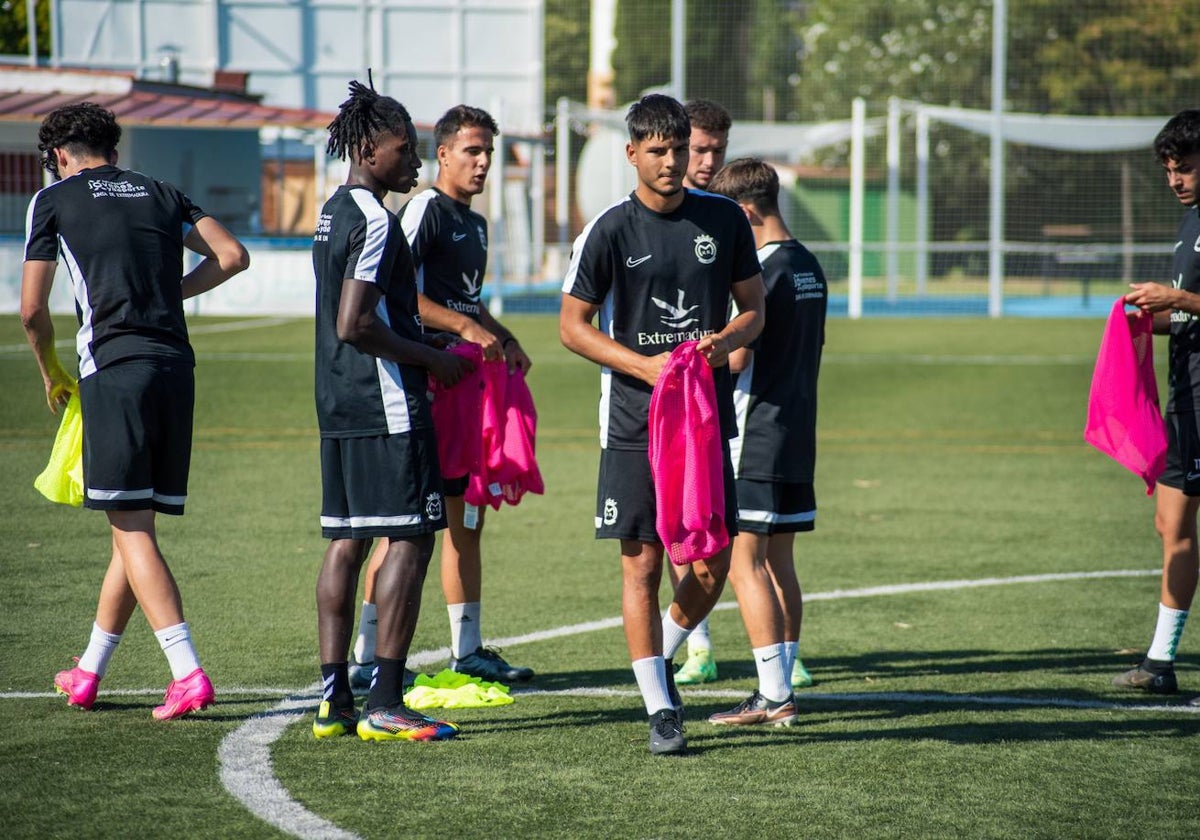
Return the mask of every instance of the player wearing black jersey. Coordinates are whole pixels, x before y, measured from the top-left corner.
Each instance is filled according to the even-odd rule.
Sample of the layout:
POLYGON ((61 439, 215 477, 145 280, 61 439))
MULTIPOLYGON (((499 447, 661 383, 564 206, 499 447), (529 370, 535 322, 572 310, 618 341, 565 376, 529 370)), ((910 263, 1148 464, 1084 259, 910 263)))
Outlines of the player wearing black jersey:
MULTIPOLYGON (((511 369, 529 370, 531 362, 515 337, 489 311, 479 296, 487 264, 487 219, 471 209, 471 199, 483 191, 494 151, 494 137, 500 132, 493 118, 483 109, 459 105, 448 110, 434 126, 439 170, 433 185, 409 201, 401 212, 401 223, 416 265, 419 309, 424 326, 455 334, 482 347, 485 359, 505 359, 511 369)), ((485 509, 466 505, 464 496, 469 476, 447 476, 445 484, 447 533, 442 540, 441 581, 448 608, 451 633, 451 669, 482 679, 507 683, 528 681, 533 675, 532 669, 510 665, 495 651, 483 646, 481 628, 481 539, 485 509)), ((363 606, 353 655, 357 663, 367 663, 373 660, 374 577, 387 547, 381 545, 375 548, 368 566, 363 606)), ((361 681, 366 664, 355 664, 351 680, 361 681)))
POLYGON ((21 319, 41 370, 49 405, 57 413, 77 384, 58 360, 48 300, 60 256, 72 283, 80 324, 76 340, 80 379, 78 387, 83 420, 84 506, 105 511, 112 531, 112 555, 101 589, 90 641, 77 667, 59 673, 53 683, 73 707, 92 708, 99 682, 136 606, 140 605, 166 656, 173 676, 163 705, 154 708, 154 718, 165 721, 211 705, 214 690, 195 653, 177 585, 160 551, 156 533, 155 512, 182 515, 186 499, 194 403, 193 356, 184 319, 183 300, 213 288, 247 267, 250 259, 239 241, 173 186, 116 166, 121 129, 111 112, 92 102, 54 110, 41 124, 38 137, 45 167, 60 180, 37 193, 30 202, 22 288, 21 319), (204 257, 194 270, 183 276, 182 259, 185 246, 204 257))
POLYGON ((1164 562, 1157 626, 1144 662, 1113 680, 1116 686, 1142 689, 1154 693, 1172 693, 1178 690, 1173 664, 1200 574, 1197 537, 1197 513, 1200 508, 1200 214, 1200 109, 1184 110, 1167 122, 1154 141, 1154 151, 1166 173, 1168 185, 1185 209, 1174 248, 1171 285, 1148 283, 1132 284, 1133 291, 1124 296, 1127 303, 1139 307, 1138 316, 1153 316, 1154 333, 1169 334, 1169 397, 1165 414, 1168 433, 1167 468, 1157 483, 1155 524, 1162 540, 1164 562))
POLYGON ((813 530, 816 511, 813 483, 816 448, 817 381, 823 344, 828 288, 819 262, 789 231, 779 211, 779 177, 773 168, 759 159, 741 158, 730 162, 712 181, 711 191, 736 200, 752 225, 766 289, 766 325, 755 343, 731 355, 730 365, 736 377, 734 398, 739 432, 731 450, 738 491, 738 533, 733 546, 730 574, 758 670, 759 688, 731 711, 711 716, 710 722, 733 725, 792 723, 797 715, 791 687, 811 682, 797 655, 803 598, 792 560, 795 532, 813 530), (765 571, 770 585, 760 585, 765 571))
MULTIPOLYGON (((590 221, 576 241, 564 282, 560 316, 560 335, 564 346, 601 366, 601 459, 596 521, 598 538, 620 539, 623 582, 623 622, 634 671, 650 720, 650 751, 659 755, 685 752, 680 703, 668 678, 670 657, 718 599, 729 567, 729 548, 694 564, 677 589, 665 620, 660 618, 658 603, 664 548, 656 533, 654 491, 647 454, 649 398, 672 348, 694 338, 714 371, 723 429, 732 431, 732 395, 727 361, 730 353, 753 339, 762 328, 763 288, 749 224, 735 204, 722 197, 684 189, 690 127, 682 105, 670 97, 652 93, 629 108, 627 159, 636 169, 638 182, 634 192, 590 221), (732 296, 741 312, 730 321, 727 310, 732 296), (591 322, 599 314, 599 329, 591 322)), ((733 502, 732 471, 727 462, 727 500, 733 502)), ((726 520, 733 530, 734 511, 726 520)))
POLYGON ((455 736, 458 727, 411 711, 403 702, 403 670, 419 612, 422 587, 437 531, 445 526, 442 486, 426 390, 428 374, 451 385, 469 369, 469 363, 426 343, 417 309, 415 276, 410 250, 397 218, 381 203, 388 192, 407 192, 415 186, 419 161, 415 128, 402 104, 354 81, 331 126, 327 152, 350 162, 348 179, 322 207, 312 247, 317 286, 315 377, 317 413, 321 436, 322 534, 330 540, 317 581, 316 594, 323 695, 312 730, 318 739, 355 732, 364 740, 439 740, 455 736), (378 623, 374 677, 361 720, 356 715, 346 667, 359 573, 372 538, 386 540, 388 549, 375 583, 378 623))
MULTIPOLYGON (((684 187, 708 191, 711 180, 724 165, 728 143, 728 136, 732 121, 728 111, 716 102, 704 99, 693 99, 684 104, 690 125, 688 165, 683 181, 684 187)), ((689 634, 687 641, 687 658, 675 673, 674 678, 677 684, 688 685, 716 681, 718 674, 709 627, 709 620, 706 616, 689 634)), ((677 587, 686 571, 683 567, 668 563, 668 572, 672 586, 677 587)))

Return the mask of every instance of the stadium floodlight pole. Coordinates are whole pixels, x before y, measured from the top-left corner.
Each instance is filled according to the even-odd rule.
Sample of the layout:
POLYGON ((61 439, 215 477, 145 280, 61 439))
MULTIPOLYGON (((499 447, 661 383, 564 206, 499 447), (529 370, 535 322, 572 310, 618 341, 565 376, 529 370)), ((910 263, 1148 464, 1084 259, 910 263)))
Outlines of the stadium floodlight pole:
POLYGON ((886 262, 887 284, 887 298, 889 302, 895 302, 897 295, 899 264, 898 252, 899 226, 899 206, 900 134, 901 102, 896 96, 890 96, 887 103, 886 142, 887 189, 886 214, 886 234, 887 249, 886 262))
POLYGON ((863 222, 865 179, 865 151, 866 106, 864 98, 856 97, 852 103, 852 129, 850 177, 848 292, 848 318, 859 319, 862 315, 863 271, 863 222))
POLYGON ((989 277, 988 314, 992 318, 1001 317, 1003 306, 1003 283, 1004 213, 1005 209, 1004 192, 1005 171, 1003 126, 1005 105, 1007 0, 995 0, 993 9, 992 68, 992 118, 990 152, 991 161, 990 172, 989 277))
POLYGON ((686 16, 686 0, 672 0, 671 15, 671 77, 670 86, 674 97, 682 103, 685 99, 686 16))

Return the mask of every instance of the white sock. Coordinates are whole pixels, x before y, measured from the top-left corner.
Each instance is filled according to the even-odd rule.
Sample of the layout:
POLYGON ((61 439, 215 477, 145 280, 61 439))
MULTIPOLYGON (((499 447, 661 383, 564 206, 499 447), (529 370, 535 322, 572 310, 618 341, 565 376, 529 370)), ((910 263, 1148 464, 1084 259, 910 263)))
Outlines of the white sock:
POLYGON ((712 651, 712 643, 709 631, 709 618, 706 616, 691 632, 688 638, 688 647, 689 655, 697 650, 702 649, 712 651))
POLYGON ((791 696, 790 677, 790 670, 785 671, 784 666, 786 659, 783 642, 753 649, 759 684, 759 692, 765 699, 778 703, 791 696))
POLYGON ((177 680, 185 677, 200 667, 199 661, 192 642, 187 621, 182 623, 164 628, 154 632, 171 668, 173 679, 177 680))
POLYGON ((673 705, 669 698, 664 658, 660 656, 653 656, 633 661, 632 668, 648 714, 651 715, 664 709, 672 709, 673 705))
POLYGON ((664 612, 662 620, 663 654, 665 659, 672 659, 685 640, 689 638, 689 631, 679 625, 671 616, 670 607, 664 612))
POLYGON ((370 664, 374 662, 375 653, 377 622, 377 608, 375 604, 364 601, 362 604, 357 637, 353 649, 354 661, 360 664, 370 664))
POLYGON ((1155 633, 1147 657, 1155 660, 1174 661, 1179 643, 1188 616, 1190 611, 1172 609, 1160 603, 1155 633))
POLYGON ((123 635, 108 633, 100 628, 98 624, 94 623, 88 645, 78 662, 78 667, 82 670, 93 673, 100 677, 104 677, 110 659, 123 635))
POLYGON ((481 602, 469 602, 471 603, 447 604, 451 634, 451 655, 455 658, 460 658, 473 653, 482 646, 480 624, 481 602))
POLYGON ((788 675, 790 684, 790 676, 799 657, 798 651, 799 645, 799 641, 784 641, 784 654, 786 659, 785 668, 785 673, 788 675))

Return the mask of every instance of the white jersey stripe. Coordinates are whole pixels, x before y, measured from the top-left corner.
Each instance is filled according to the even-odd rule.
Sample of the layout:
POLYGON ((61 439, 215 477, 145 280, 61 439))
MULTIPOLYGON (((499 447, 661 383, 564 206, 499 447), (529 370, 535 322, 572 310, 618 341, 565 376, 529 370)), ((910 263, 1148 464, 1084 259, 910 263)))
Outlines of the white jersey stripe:
POLYGON ((97 366, 91 350, 91 346, 94 338, 94 312, 90 302, 87 280, 84 276, 76 258, 65 241, 60 235, 58 239, 61 254, 72 284, 74 296, 81 312, 81 323, 76 338, 76 348, 79 358, 79 378, 84 378, 96 372, 97 366))
POLYGON ((354 279, 377 284, 381 261, 386 249, 388 234, 388 212, 375 198, 369 190, 351 190, 350 194, 364 216, 367 223, 362 251, 355 266, 354 279))
POLYGON ((421 515, 417 514, 389 516, 368 516, 338 517, 321 515, 320 520, 321 526, 325 528, 340 528, 351 527, 356 528, 410 526, 420 525, 422 521, 421 515))
POLYGON ((410 246, 414 245, 422 221, 428 209, 437 196, 437 192, 431 188, 423 191, 408 202, 403 208, 400 218, 402 230, 410 246))
MULTIPOLYGON (((399 434, 411 431, 411 419, 408 408, 408 399, 401 376, 399 366, 396 362, 376 357, 375 361, 384 413, 389 434, 399 434)), ((380 297, 376 310, 377 317, 390 328, 391 324, 389 319, 385 297, 380 297)))
POLYGON ((162 494, 155 492, 152 497, 153 501, 159 502, 165 504, 179 506, 183 506, 186 501, 186 495, 179 496, 162 494))
POLYGON ((572 291, 577 275, 580 257, 583 251, 583 247, 598 220, 614 207, 618 206, 631 200, 628 195, 612 204, 603 211, 595 216, 583 229, 573 244, 569 265, 564 278, 562 292, 568 294, 572 291))
POLYGON ((733 400, 737 430, 737 435, 730 442, 731 459, 734 470, 735 477, 741 477, 741 460, 750 400, 750 390, 753 379, 757 354, 751 353, 746 367, 736 378, 733 394, 733 400))
POLYGON ((792 514, 781 514, 770 511, 744 509, 738 508, 738 518, 750 522, 780 524, 804 522, 814 522, 816 517, 816 509, 809 511, 792 514))
POLYGON ((153 488, 148 488, 133 490, 107 490, 88 487, 86 491, 87 498, 104 501, 123 500, 137 500, 152 499, 154 495, 153 488))

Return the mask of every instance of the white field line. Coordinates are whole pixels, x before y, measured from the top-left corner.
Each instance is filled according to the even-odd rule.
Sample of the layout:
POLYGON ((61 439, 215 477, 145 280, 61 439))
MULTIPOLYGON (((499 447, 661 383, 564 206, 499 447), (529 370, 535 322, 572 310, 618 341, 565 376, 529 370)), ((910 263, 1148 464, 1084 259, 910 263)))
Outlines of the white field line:
MULTIPOLYGON (((318 689, 315 684, 302 695, 298 692, 270 709, 254 715, 224 738, 219 750, 220 775, 223 786, 254 815, 278 829, 299 838, 332 838, 358 840, 355 836, 303 808, 273 776, 269 745, 290 725, 311 716, 318 689)), ((1064 707, 1108 710, 1200 713, 1200 708, 1063 700, 1038 700, 1027 698, 894 693, 816 694, 804 692, 805 699, 847 702, 971 703, 986 706, 1064 707)), ((1064 573, 969 580, 923 582, 814 593, 805 596, 808 601, 828 600, 1024 583, 1150 576, 1162 574, 1159 570, 1126 570, 1102 572, 1064 573)), ((618 617, 486 641, 489 645, 510 646, 619 627, 622 620, 618 617)), ((579 688, 557 692, 530 691, 526 694, 564 694, 576 696, 638 696, 636 691, 628 690, 579 688)), ((415 667, 444 659, 450 651, 442 649, 414 653, 408 660, 415 667)), ((712 696, 712 692, 688 690, 687 695, 712 696)), ((720 609, 735 608, 736 603, 718 603, 720 609)), ((743 696, 744 692, 727 692, 718 696, 743 696)))
POLYGON ((1033 366, 1094 364, 1095 356, 1072 354, 1044 355, 1033 354, 1021 355, 1002 355, 994 354, 972 355, 896 354, 861 354, 831 353, 822 355, 822 363, 847 364, 928 365, 1033 366))

